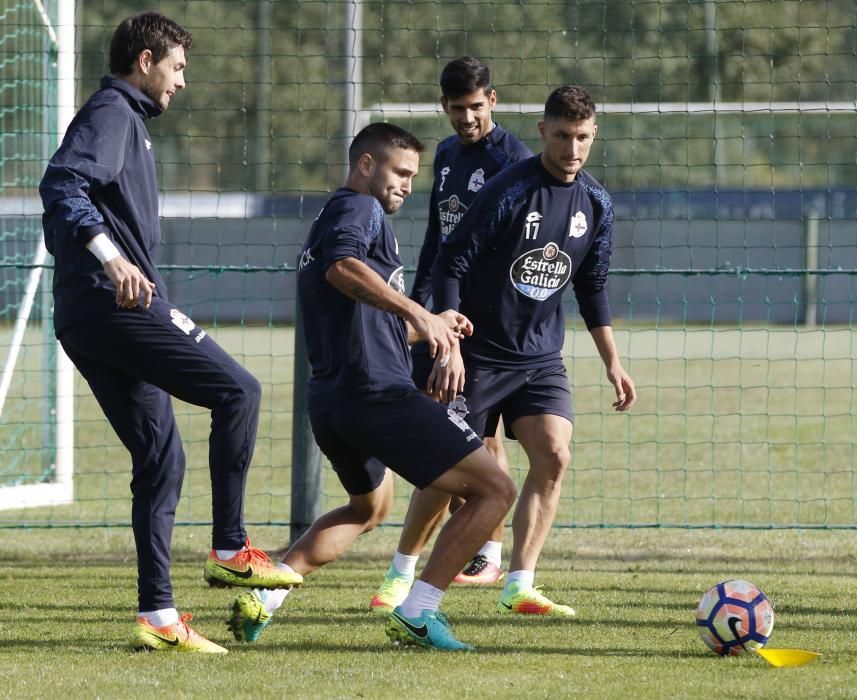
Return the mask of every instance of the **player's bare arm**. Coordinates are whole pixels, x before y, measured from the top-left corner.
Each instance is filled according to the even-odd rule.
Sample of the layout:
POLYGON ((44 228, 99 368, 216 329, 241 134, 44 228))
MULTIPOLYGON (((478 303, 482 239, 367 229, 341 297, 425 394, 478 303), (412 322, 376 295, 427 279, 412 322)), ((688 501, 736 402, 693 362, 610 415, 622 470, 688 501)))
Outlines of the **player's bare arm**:
POLYGON ((350 298, 354 300, 394 314, 404 319, 411 326, 417 340, 424 340, 428 343, 431 357, 442 356, 449 354, 451 347, 456 344, 458 331, 454 330, 446 318, 433 314, 412 300, 388 286, 374 271, 361 261, 355 258, 345 258, 335 262, 328 270, 325 277, 328 283, 350 298))
POLYGON ((636 389, 633 381, 621 365, 611 325, 589 329, 602 360, 605 365, 608 379, 614 387, 617 400, 612 405, 616 411, 621 412, 628 411, 636 401, 636 389))

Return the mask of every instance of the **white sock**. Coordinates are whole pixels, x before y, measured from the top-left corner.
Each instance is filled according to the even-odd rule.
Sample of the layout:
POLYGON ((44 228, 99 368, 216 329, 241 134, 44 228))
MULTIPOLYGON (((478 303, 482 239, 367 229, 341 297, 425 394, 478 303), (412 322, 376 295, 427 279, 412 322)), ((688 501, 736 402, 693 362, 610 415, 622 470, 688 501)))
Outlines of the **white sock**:
POLYGON ((228 550, 216 549, 215 552, 219 560, 224 561, 230 560, 236 556, 241 550, 228 550))
POLYGON ((410 592, 405 600, 400 607, 403 614, 407 617, 417 617, 424 611, 436 612, 439 608, 445 592, 421 580, 417 580, 414 584, 410 592))
POLYGON ((506 593, 512 585, 517 582, 519 590, 528 590, 532 589, 534 581, 534 571, 524 570, 519 570, 509 573, 506 582, 503 593, 506 593))
MULTIPOLYGON (((262 602, 265 609, 271 615, 281 606, 292 589, 255 589, 256 593, 262 602)), ((282 562, 277 564, 277 568, 287 572, 296 573, 291 567, 282 562)))
POLYGON ((170 608, 160 609, 152 611, 139 612, 138 615, 147 619, 150 625, 154 627, 162 627, 174 624, 180 619, 176 608, 172 607, 170 608))
POLYGON ((502 542, 492 541, 487 541, 479 551, 478 554, 483 555, 488 561, 490 563, 500 567, 502 560, 501 556, 502 548, 502 542))
POLYGON ((396 551, 390 568, 394 569, 398 577, 413 580, 415 576, 415 568, 420 555, 406 555, 396 551))
POLYGON ((281 606, 291 589, 255 589, 256 593, 263 604, 263 606, 267 613, 272 614, 281 606))

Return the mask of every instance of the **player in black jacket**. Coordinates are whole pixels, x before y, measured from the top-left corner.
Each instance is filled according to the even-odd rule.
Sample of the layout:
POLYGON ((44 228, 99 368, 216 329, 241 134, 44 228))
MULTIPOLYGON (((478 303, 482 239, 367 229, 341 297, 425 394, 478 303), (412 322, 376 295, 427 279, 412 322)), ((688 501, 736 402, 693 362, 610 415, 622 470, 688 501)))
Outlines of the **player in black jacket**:
POLYGON ((127 19, 118 26, 110 45, 110 73, 73 119, 59 148, 50 161, 40 185, 45 243, 55 262, 53 286, 55 332, 65 352, 89 384, 108 420, 132 457, 132 525, 137 549, 139 614, 132 635, 132 648, 226 653, 225 649, 197 634, 175 608, 169 570, 171 535, 185 469, 185 459, 170 396, 211 409, 210 468, 212 490, 213 548, 205 565, 205 577, 213 585, 288 587, 302 582, 300 576, 279 570, 263 552, 250 546, 242 520, 246 475, 254 448, 261 392, 259 382, 168 300, 166 287, 154 263, 160 237, 154 146, 143 122, 162 113, 185 84, 186 51, 192 44, 191 33, 157 12, 147 12, 127 19))
POLYGON ((573 617, 573 608, 553 603, 533 586, 536 563, 557 511, 563 475, 570 460, 573 409, 562 352, 566 332, 561 300, 564 289, 572 285, 582 317, 598 349, 616 394, 615 411, 627 411, 637 399, 635 385, 621 365, 613 335, 606 288, 613 233, 613 206, 605 189, 583 169, 596 133, 595 107, 587 91, 575 86, 563 86, 550 93, 539 128, 544 144, 542 154, 509 167, 486 184, 482 192, 440 249, 433 273, 433 298, 438 307, 461 310, 474 324, 474 334, 460 345, 463 358, 455 352, 450 362, 438 370, 451 387, 460 385, 460 374, 466 366, 464 395, 469 409, 467 421, 479 435, 493 435, 501 415, 509 437, 519 440, 531 463, 513 517, 513 550, 506 585, 498 603, 499 612, 573 617))

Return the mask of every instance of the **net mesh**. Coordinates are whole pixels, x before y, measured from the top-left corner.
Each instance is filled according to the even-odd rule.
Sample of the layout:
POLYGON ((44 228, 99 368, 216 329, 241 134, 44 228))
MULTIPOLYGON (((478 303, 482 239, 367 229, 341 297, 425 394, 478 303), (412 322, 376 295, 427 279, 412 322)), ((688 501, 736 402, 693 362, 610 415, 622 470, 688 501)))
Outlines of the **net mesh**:
MULTIPOLYGON (((537 114, 550 89, 564 82, 587 86, 599 106, 599 130, 587 168, 613 194, 617 225, 609 290, 620 351, 641 400, 628 416, 611 414, 612 392, 590 338, 569 301, 566 352, 576 411, 572 467, 565 478, 557 525, 582 527, 854 527, 856 506, 854 329, 857 142, 853 116, 857 94, 857 24, 851 2, 634 0, 516 1, 251 2, 185 0, 159 3, 159 9, 194 31, 185 90, 151 127, 161 189, 164 244, 160 260, 174 301, 255 373, 264 386, 263 412, 247 501, 248 522, 284 523, 289 521, 293 376, 294 262, 312 219, 343 177, 345 148, 356 124, 386 118, 414 131, 428 146, 412 196, 394 222, 405 264, 413 271, 426 223, 433 147, 452 132, 437 104, 439 72, 447 61, 467 53, 490 64, 498 94, 497 120, 538 152, 537 114)), ((35 188, 51 148, 52 48, 33 2, 3 4, 0 155, 4 337, 10 332, 34 242, 40 234, 35 188)), ((129 460, 83 384, 77 390, 74 505, 0 512, 0 525, 127 523, 129 460)), ((16 454, 42 465, 49 370, 42 368, 44 336, 35 314, 28 332, 28 350, 13 383, 28 400, 24 409, 3 409, 2 430, 27 414, 32 434, 4 440, 3 470, 16 454)), ((123 17, 149 8, 140 2, 88 0, 78 9, 78 105, 98 87, 112 31, 123 17)), ((189 464, 178 520, 191 524, 209 522, 208 418, 202 411, 176 403, 189 464)), ((514 476, 521 485, 528 464, 515 443, 506 441, 514 476)), ((324 505, 341 503, 342 490, 328 469, 324 505)), ((403 518, 409 490, 400 484, 392 521, 403 518)))

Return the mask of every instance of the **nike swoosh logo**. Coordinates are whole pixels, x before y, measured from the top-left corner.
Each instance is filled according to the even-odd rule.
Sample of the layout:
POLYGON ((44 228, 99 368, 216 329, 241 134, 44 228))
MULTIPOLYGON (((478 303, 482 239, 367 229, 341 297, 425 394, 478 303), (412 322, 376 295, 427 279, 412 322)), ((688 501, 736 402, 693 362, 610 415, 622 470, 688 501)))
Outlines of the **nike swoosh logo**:
POLYGON ((253 572, 252 567, 248 567, 245 571, 239 571, 223 566, 219 564, 214 564, 219 568, 239 578, 245 579, 249 579, 253 576, 253 572))
POLYGON ((502 605, 509 610, 513 610, 513 608, 511 605, 507 604, 501 600, 500 602, 501 604, 502 605))
POLYGON ((171 646, 176 646, 181 642, 177 637, 173 639, 169 639, 156 634, 152 634, 152 636, 161 641, 171 646))
POLYGON ((423 639, 428 637, 428 628, 425 624, 420 627, 417 627, 413 625, 399 615, 394 613, 394 617, 410 631, 416 636, 423 639))

